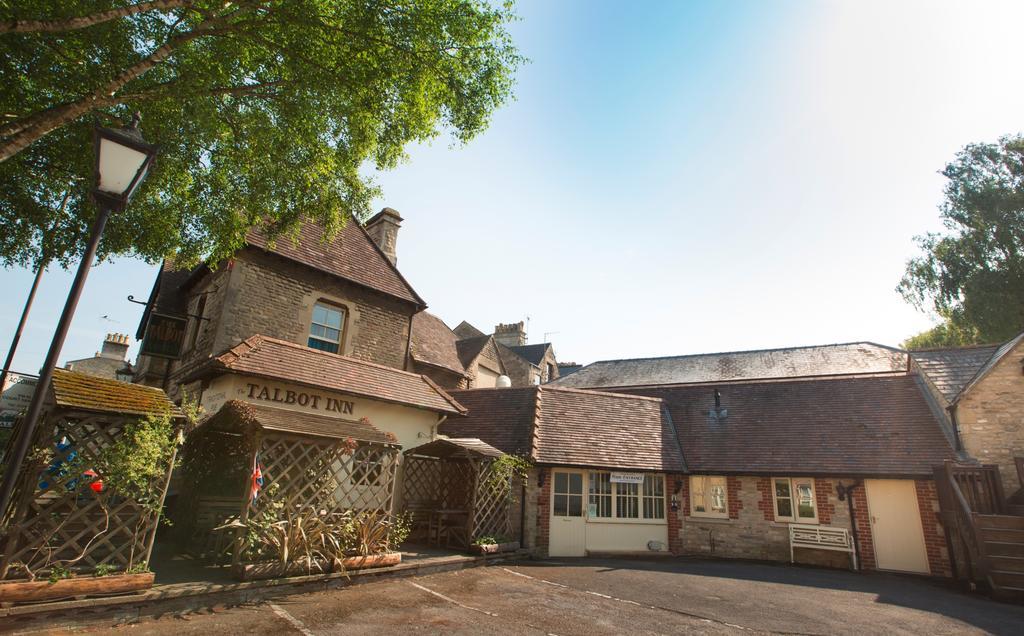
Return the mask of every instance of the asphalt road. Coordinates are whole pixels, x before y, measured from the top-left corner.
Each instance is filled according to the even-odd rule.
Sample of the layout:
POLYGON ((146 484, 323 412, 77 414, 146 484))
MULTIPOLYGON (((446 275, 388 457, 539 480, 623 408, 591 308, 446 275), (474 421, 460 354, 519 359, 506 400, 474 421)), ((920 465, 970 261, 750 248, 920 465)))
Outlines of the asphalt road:
POLYGON ((112 634, 301 634, 305 635, 413 633, 432 634, 698 634, 774 633, 797 634, 1024 634, 1024 607, 997 603, 980 596, 961 593, 943 585, 909 577, 743 563, 690 560, 651 561, 586 559, 501 565, 370 584, 276 600, 270 603, 170 617, 100 632, 112 634))

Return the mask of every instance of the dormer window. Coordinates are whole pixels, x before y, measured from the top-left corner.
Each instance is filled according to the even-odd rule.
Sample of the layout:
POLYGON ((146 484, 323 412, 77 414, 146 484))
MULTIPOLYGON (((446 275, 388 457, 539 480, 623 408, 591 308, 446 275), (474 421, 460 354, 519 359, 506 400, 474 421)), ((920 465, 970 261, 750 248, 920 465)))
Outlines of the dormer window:
POLYGON ((333 353, 339 353, 341 348, 342 335, 345 316, 345 312, 343 308, 318 302, 314 305, 308 341, 308 346, 312 348, 333 353))

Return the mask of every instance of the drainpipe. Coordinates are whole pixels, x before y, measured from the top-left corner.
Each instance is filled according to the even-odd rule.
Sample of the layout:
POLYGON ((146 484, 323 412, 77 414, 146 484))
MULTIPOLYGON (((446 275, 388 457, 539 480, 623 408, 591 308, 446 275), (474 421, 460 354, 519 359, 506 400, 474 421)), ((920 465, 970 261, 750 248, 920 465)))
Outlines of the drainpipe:
POLYGON ((863 568, 863 565, 859 551, 859 538, 853 500, 854 490, 864 482, 859 479, 847 486, 840 483, 837 488, 839 501, 847 499, 849 515, 851 523, 851 529, 854 545, 854 554, 859 571, 863 568))

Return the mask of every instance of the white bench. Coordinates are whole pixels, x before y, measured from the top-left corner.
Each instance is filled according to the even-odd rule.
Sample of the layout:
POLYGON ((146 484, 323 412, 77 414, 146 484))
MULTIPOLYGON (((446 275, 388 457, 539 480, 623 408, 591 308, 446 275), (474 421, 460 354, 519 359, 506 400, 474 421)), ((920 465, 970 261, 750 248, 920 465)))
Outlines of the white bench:
POLYGON ((809 548, 825 550, 848 552, 851 556, 853 569, 857 570, 857 561, 855 547, 850 533, 847 529, 842 528, 814 525, 790 524, 789 528, 790 540, 791 562, 794 562, 794 548, 809 548))

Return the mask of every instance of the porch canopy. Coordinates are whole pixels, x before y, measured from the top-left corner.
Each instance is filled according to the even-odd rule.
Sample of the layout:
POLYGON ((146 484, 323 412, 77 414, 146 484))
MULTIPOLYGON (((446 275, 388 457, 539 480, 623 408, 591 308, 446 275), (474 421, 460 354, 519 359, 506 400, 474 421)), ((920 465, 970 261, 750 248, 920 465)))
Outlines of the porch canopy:
MULTIPOLYGON (((339 520, 346 511, 391 511, 399 449, 389 436, 372 425, 369 420, 347 420, 231 400, 189 435, 183 454, 183 485, 175 516, 182 537, 195 547, 222 553, 228 548, 225 538, 210 534, 213 529, 236 520, 241 522, 258 515, 284 515, 308 508, 339 520), (255 477, 257 466, 262 483, 255 477)), ((240 527, 234 539, 233 561, 241 558, 238 542, 243 535, 240 527)))
POLYGON ((467 548, 478 537, 510 537, 512 533, 511 520, 511 475, 503 475, 494 464, 505 453, 476 438, 442 438, 405 451, 405 465, 403 499, 405 511, 411 514, 414 538, 453 547, 467 548))
MULTIPOLYGON (((53 568, 90 571, 101 565, 122 571, 149 562, 160 510, 174 460, 173 452, 154 472, 158 474, 145 493, 118 492, 103 473, 112 462, 117 463, 134 438, 123 436, 133 423, 151 416, 170 416, 173 429, 183 425, 183 416, 162 390, 56 369, 48 391, 44 415, 36 430, 30 452, 18 476, 10 507, 3 514, 2 556, 0 560, 0 578, 44 575, 53 568)), ((18 419, 11 440, 12 444, 23 431, 18 419)), ((168 435, 177 435, 176 430, 168 430, 168 435)))

